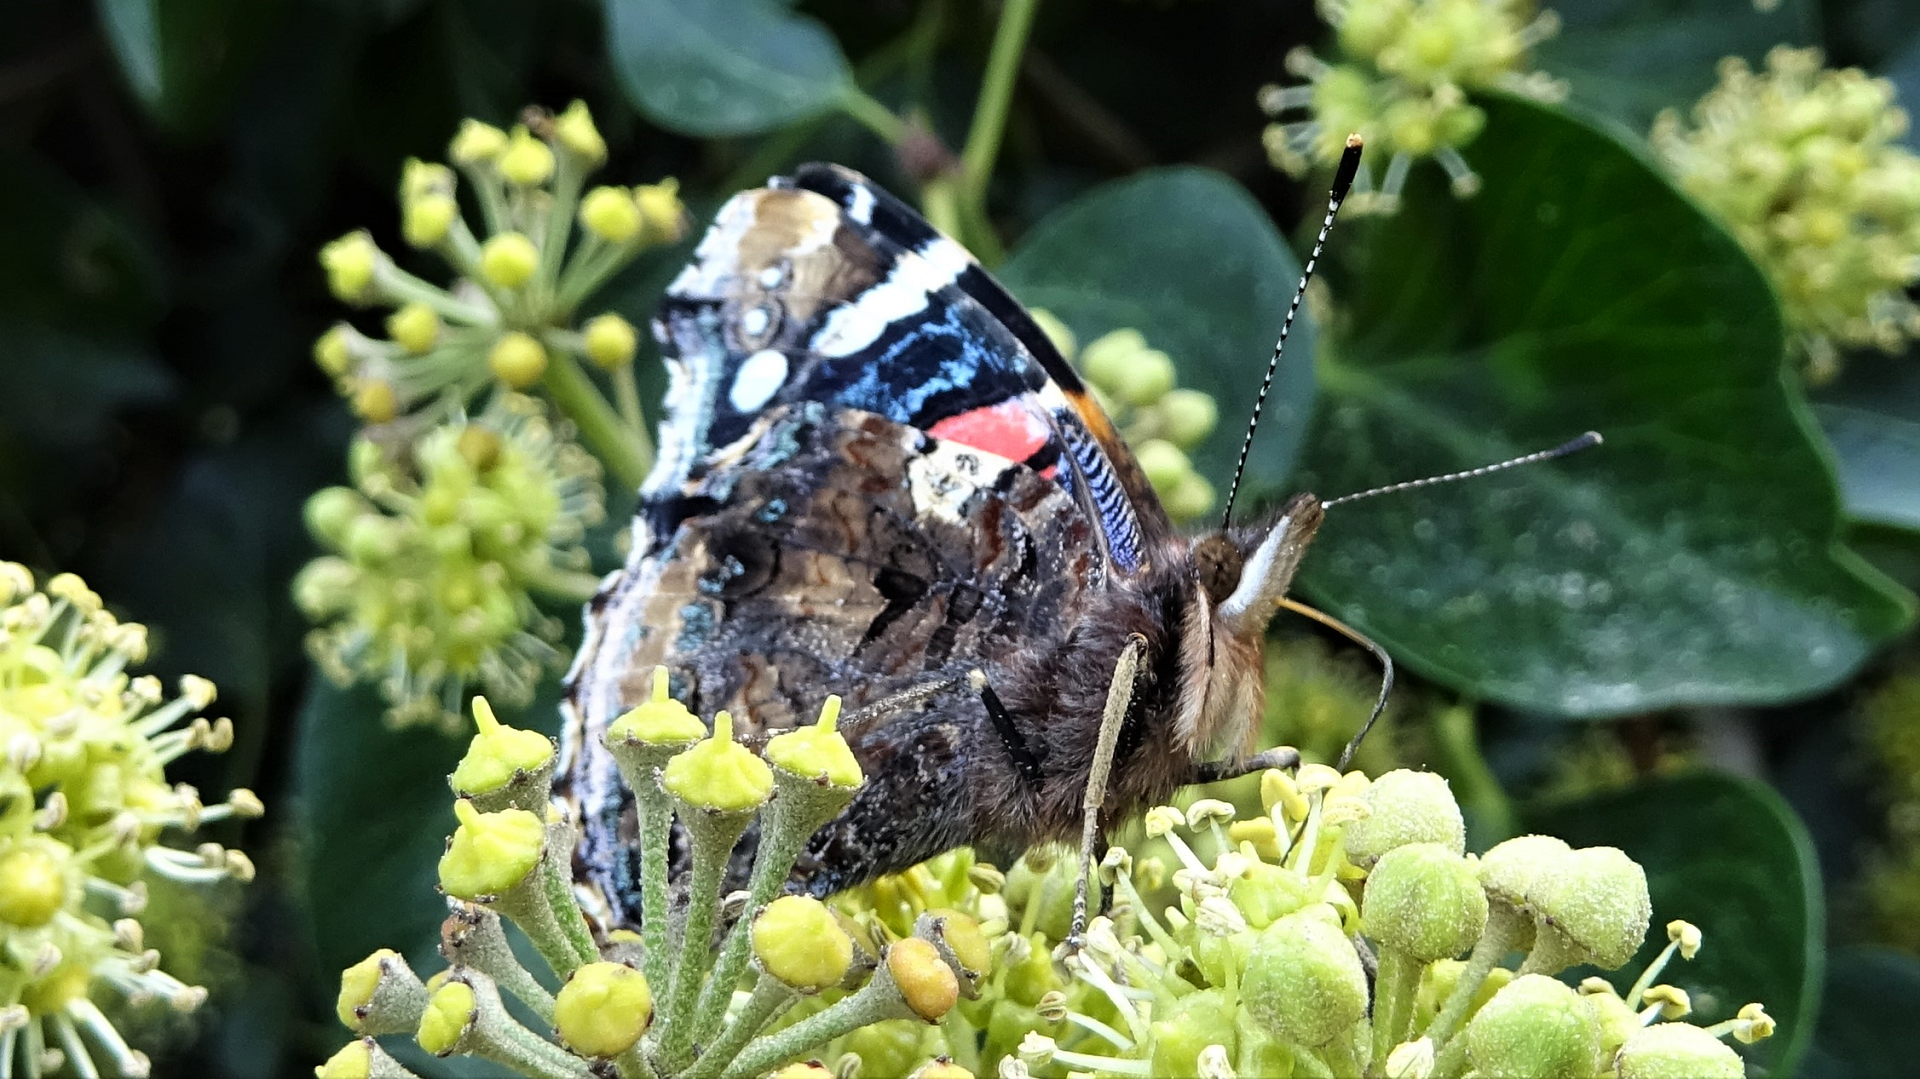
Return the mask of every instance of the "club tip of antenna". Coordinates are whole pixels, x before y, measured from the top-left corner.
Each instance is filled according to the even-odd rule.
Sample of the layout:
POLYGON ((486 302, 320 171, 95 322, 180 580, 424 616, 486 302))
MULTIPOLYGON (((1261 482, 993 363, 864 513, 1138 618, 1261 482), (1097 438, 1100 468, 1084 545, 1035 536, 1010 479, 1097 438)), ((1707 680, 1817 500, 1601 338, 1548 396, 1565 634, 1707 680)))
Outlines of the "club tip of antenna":
POLYGON ((1602 445, 1604 440, 1599 432, 1590 430, 1564 444, 1553 452, 1553 456, 1560 456, 1577 452, 1602 445))
POLYGON ((1332 189, 1332 197, 1336 203, 1344 199, 1356 178, 1364 141, 1357 132, 1349 135, 1346 141, 1344 150, 1337 166, 1332 189))

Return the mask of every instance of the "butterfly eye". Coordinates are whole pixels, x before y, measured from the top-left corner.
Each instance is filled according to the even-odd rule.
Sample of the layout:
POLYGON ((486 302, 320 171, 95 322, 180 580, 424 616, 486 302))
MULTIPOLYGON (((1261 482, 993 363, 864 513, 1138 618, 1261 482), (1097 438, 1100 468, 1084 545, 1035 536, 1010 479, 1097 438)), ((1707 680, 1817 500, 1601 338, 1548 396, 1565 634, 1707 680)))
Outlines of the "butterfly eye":
POLYGON ((1213 605, 1217 606, 1230 596, 1240 583, 1245 564, 1245 554, 1225 533, 1213 533, 1202 538, 1193 545, 1193 557, 1199 581, 1213 605))

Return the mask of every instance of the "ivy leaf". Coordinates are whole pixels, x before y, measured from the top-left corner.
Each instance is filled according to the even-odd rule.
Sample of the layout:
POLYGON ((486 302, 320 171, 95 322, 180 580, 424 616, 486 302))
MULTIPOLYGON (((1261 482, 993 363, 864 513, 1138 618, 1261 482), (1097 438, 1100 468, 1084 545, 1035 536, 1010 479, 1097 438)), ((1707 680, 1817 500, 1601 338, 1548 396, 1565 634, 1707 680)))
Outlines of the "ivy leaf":
MULTIPOLYGON (((1222 427, 1193 454, 1195 466, 1224 492, 1240 448, 1239 418, 1250 409, 1301 268, 1259 205, 1235 181, 1205 168, 1180 167, 1150 170, 1094 188, 1037 224, 997 274, 1024 303, 1050 311, 1072 329, 1082 346, 1110 330, 1132 327, 1176 361, 1181 384, 1212 394, 1220 406, 1222 427)), ((1267 403, 1247 472, 1250 489, 1276 486, 1292 470, 1314 395, 1311 364, 1316 330, 1304 311, 1293 327, 1283 365, 1267 403)))
POLYGON ((1666 943, 1665 924, 1681 918, 1701 928, 1705 944, 1692 961, 1672 960, 1659 979, 1689 992, 1695 1012, 1687 1021, 1706 1026, 1731 1017, 1746 1003, 1760 1001, 1779 1026, 1773 1037, 1743 1048, 1749 1060, 1770 1075, 1789 1075, 1809 1042, 1818 1014, 1824 955, 1824 905, 1818 863, 1804 827, 1772 789, 1760 783, 1714 772, 1656 781, 1530 814, 1529 829, 1559 837, 1576 847, 1602 845, 1620 847, 1645 869, 1652 902, 1652 932, 1634 959, 1607 977, 1623 992, 1666 943))
POLYGON ((1561 31, 1534 48, 1535 66, 1570 83, 1571 101, 1616 120, 1637 134, 1644 134, 1661 108, 1687 108, 1717 82, 1717 63, 1724 57, 1741 56, 1757 69, 1775 44, 1810 45, 1820 41, 1819 11, 1811 0, 1781 0, 1764 11, 1751 0, 1559 0, 1549 6, 1561 20, 1561 31))
POLYGON ((1488 131, 1471 149, 1486 186, 1474 199, 1453 199, 1435 168, 1417 169, 1401 213, 1348 232, 1334 290, 1343 302, 1339 339, 1320 357, 1322 404, 1309 445, 1306 485, 1332 495, 1505 459, 1599 429, 1607 444, 1561 463, 1530 466, 1463 485, 1405 492, 1333 509, 1304 568, 1305 590, 1421 672, 1479 698, 1568 717, 1624 714, 1684 703, 1786 701, 1838 683, 1909 619, 1912 598, 1838 543, 1839 501, 1806 405, 1787 385, 1779 310, 1758 270, 1730 238, 1626 148, 1576 119, 1522 101, 1487 99, 1488 131))
POLYGON ((247 70, 280 6, 270 0, 95 0, 101 25, 132 95, 154 117, 179 129, 201 129, 228 100, 247 70))
POLYGON ((1835 453, 1847 512, 1857 522, 1920 531, 1920 365, 1920 350, 1899 357, 1853 356, 1837 382, 1819 391, 1815 411, 1835 453))
POLYGON ((636 107, 653 121, 682 134, 701 137, 759 134, 814 116, 832 108, 852 83, 848 62, 831 33, 816 20, 792 13, 784 0, 605 0, 608 48, 619 82, 636 107))
POLYGON ((1858 947, 1836 953, 1829 962, 1819 1025, 1798 1073, 1804 1079, 1901 1079, 1913 1073, 1912 1049, 1894 1032, 1903 1031, 1920 1012, 1920 959, 1891 949, 1858 947))

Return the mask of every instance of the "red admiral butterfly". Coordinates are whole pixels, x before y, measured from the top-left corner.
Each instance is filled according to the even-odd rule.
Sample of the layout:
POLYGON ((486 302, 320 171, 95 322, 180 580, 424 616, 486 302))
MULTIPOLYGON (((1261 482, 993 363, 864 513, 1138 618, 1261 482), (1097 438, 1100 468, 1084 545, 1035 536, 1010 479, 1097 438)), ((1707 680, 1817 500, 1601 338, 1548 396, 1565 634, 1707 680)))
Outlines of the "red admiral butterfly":
MULTIPOLYGON (((671 369, 658 463, 642 489, 630 559, 589 606, 587 636, 570 677, 562 788, 582 813, 581 878, 604 898, 607 925, 637 922, 638 860, 632 804, 600 739, 609 722, 645 698, 655 665, 669 669, 673 693, 702 716, 727 708, 747 737, 810 721, 826 693, 840 693, 849 709, 841 725, 869 780, 851 807, 816 836, 795 871, 796 884, 820 896, 969 843, 996 860, 1046 840, 1079 838, 1111 678, 1132 640, 1143 642, 1103 804, 1107 819, 1166 799, 1185 784, 1236 773, 1263 708, 1262 638, 1322 517, 1321 501, 1299 494, 1266 521, 1190 539, 1177 534, 1116 430, 1030 315, 963 250, 898 200, 842 167, 812 165, 729 200, 665 297, 653 327, 671 369)), ((1329 203, 1328 224, 1359 159, 1355 140, 1329 203)))

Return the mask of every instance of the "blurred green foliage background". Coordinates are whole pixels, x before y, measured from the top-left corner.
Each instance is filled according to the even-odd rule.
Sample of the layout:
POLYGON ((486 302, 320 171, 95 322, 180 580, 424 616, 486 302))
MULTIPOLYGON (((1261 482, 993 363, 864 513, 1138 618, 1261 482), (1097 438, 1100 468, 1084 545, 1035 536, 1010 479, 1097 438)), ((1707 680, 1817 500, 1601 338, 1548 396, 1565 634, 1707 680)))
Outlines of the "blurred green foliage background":
MULTIPOLYGON (((1649 867, 1657 922, 1683 914, 1705 927, 1713 957, 1685 972, 1698 1001, 1765 1000, 1783 1028, 1756 1061, 1779 1074, 1904 1075, 1896 1019, 1920 1013, 1920 750, 1913 587, 1920 582, 1920 356, 1849 355, 1837 380, 1808 388, 1761 269, 1655 166, 1643 136, 1658 109, 1684 108, 1714 84, 1716 61, 1791 43, 1892 78, 1909 107, 1920 102, 1920 11, 1898 0, 1563 0, 1561 33, 1536 51, 1533 65, 1571 86, 1563 105, 1488 93, 1485 131, 1464 151, 1483 186, 1461 201, 1430 163, 1414 168, 1400 213, 1347 222, 1258 442, 1250 479, 1260 499, 1303 486, 1327 495, 1489 461, 1601 429, 1606 447, 1554 466, 1337 509, 1307 565, 1306 596, 1373 635, 1413 673, 1392 736, 1395 760, 1447 772, 1485 835, 1550 826, 1572 842, 1620 845, 1649 867)), ((168 1024, 165 1074, 300 1075, 342 1038, 330 1013, 334 973, 378 945, 430 949, 441 911, 429 874, 448 824, 443 777, 461 746, 432 732, 383 729, 373 694, 329 687, 310 671, 288 581, 313 552, 299 513, 308 494, 339 479, 354 422, 308 353, 338 312, 313 252, 362 225, 399 252, 394 190, 404 157, 437 157, 462 117, 510 124, 526 103, 588 102, 609 144, 611 183, 678 177, 697 228, 726 195, 802 160, 838 160, 910 198, 919 168, 840 107, 851 84, 954 150, 963 144, 1000 10, 984 0, 602 0, 526 4, 497 0, 13 0, 0 41, 0 554, 46 571, 73 570, 155 634, 155 669, 213 678, 237 724, 237 747, 182 774, 209 789, 257 788, 270 813, 229 838, 255 852, 262 878, 236 898, 227 958, 202 969, 216 995, 195 1024, 168 1024)), ((1323 177, 1293 181, 1268 165, 1256 97, 1297 45, 1325 46, 1327 30, 1303 0, 1048 0, 1017 74, 1004 146, 969 239, 1024 302, 1051 310, 1084 340, 1131 325, 1179 363, 1181 383, 1213 393, 1226 420, 1194 464, 1223 485, 1255 378, 1298 272, 1298 243, 1318 221, 1323 177)), ((646 254, 599 301, 640 323, 692 244, 646 254)), ((615 490, 595 550, 603 570, 632 495, 615 490)), ((555 687, 516 721, 551 730, 555 687)))

